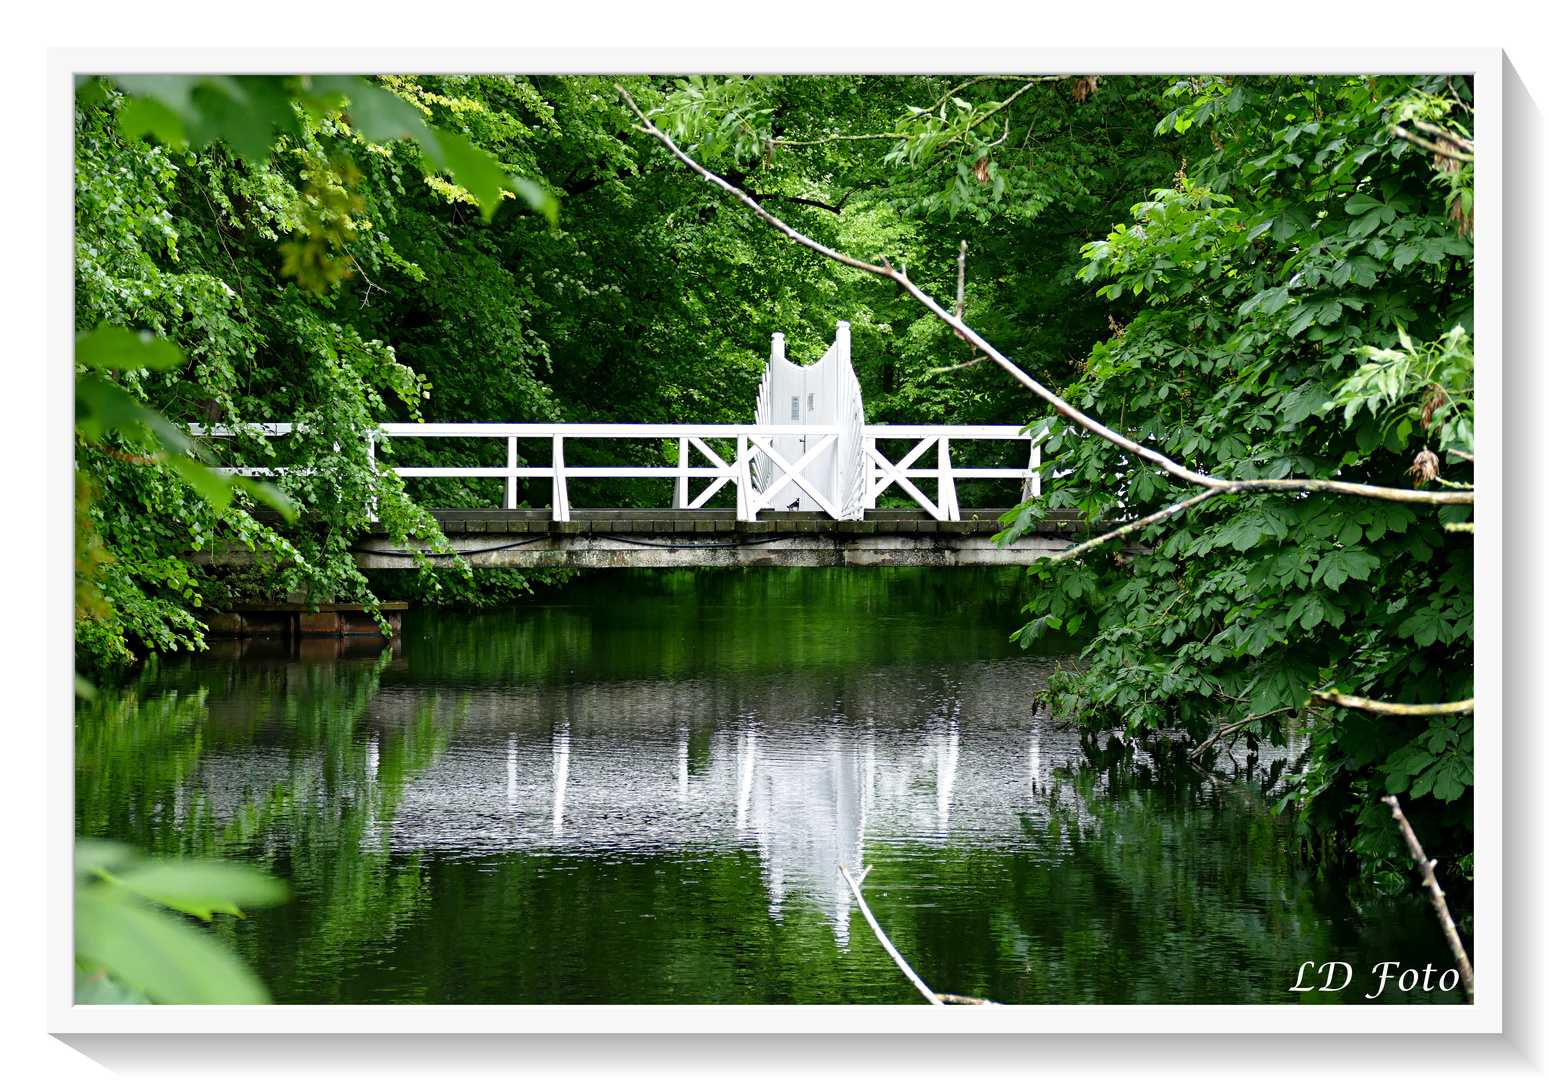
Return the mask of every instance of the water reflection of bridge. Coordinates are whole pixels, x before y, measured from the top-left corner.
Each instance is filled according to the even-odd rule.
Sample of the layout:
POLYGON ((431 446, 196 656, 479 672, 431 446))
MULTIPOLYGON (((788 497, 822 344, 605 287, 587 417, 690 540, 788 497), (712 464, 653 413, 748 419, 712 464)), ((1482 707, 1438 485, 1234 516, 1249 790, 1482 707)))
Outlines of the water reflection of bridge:
MULTIPOLYGON (((1102 823, 1069 787, 1051 782, 1054 770, 1082 759, 1076 732, 1062 731, 1031 707, 1056 658, 1019 656, 942 667, 818 668, 734 677, 470 686, 388 685, 369 697, 351 731, 367 741, 362 771, 329 777, 326 748, 304 752, 248 745, 205 755, 194 784, 217 820, 234 819, 248 804, 281 787, 302 803, 372 802, 380 748, 429 723, 442 747, 396 792, 389 815, 365 825, 358 842, 373 850, 474 860, 510 853, 626 862, 649 857, 744 852, 756 855, 772 918, 781 919, 794 905, 821 912, 841 946, 847 945, 852 900, 837 867, 916 856, 923 851, 1026 846, 1028 824, 1041 830, 1055 814, 1095 835, 1102 823)), ((929 887, 916 884, 920 902, 930 903, 929 887)))
MULTIPOLYGON (((506 688, 457 694, 458 733, 440 759, 412 782, 399 804, 391 833, 394 849, 474 855, 516 850, 629 857, 633 854, 739 849, 757 851, 773 917, 781 918, 794 893, 824 912, 845 945, 852 900, 837 866, 864 864, 868 845, 943 845, 1019 835, 1021 815, 1037 812, 1039 784, 1057 762, 1079 752, 1073 735, 1052 735, 1032 717, 1031 696, 1045 681, 1044 663, 1034 658, 980 664, 922 684, 918 673, 798 674, 740 684, 724 681, 506 688)), ((422 707, 424 691, 388 691, 379 696, 372 711, 380 725, 422 707)))

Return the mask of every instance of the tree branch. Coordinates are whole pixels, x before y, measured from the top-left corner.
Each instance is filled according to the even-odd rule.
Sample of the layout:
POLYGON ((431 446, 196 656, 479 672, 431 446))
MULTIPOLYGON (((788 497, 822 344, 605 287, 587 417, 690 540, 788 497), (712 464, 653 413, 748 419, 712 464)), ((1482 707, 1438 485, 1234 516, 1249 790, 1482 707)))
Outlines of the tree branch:
POLYGON ((986 112, 984 116, 975 121, 966 129, 970 131, 981 124, 992 116, 1011 105, 1016 99, 1039 83, 1069 77, 1067 76, 1048 77, 1031 82, 1016 91, 1005 100, 986 112))
POLYGON ((984 362, 988 358, 980 356, 969 361, 954 365, 927 369, 926 375, 934 375, 952 372, 974 367, 984 362))
POLYGON ((905 139, 911 137, 906 133, 868 133, 851 135, 832 135, 816 140, 799 140, 769 139, 770 144, 776 146, 815 146, 837 141, 855 141, 905 139))
POLYGON ((1225 736, 1231 734, 1256 721, 1285 712, 1296 711, 1290 706, 1251 716, 1240 721, 1221 727, 1207 739, 1201 743, 1187 755, 1187 759, 1192 762, 1198 760, 1216 741, 1225 736))
POLYGON ((1387 702, 1330 692, 1314 691, 1309 698, 1313 704, 1331 705, 1381 714, 1412 716, 1448 715, 1473 712, 1475 707, 1473 698, 1457 701, 1432 704, 1410 704, 1387 702))
POLYGON ((1440 137, 1453 145, 1447 146, 1412 133, 1397 125, 1393 125, 1388 129, 1392 134, 1409 142, 1438 156, 1464 162, 1473 162, 1475 158, 1472 152, 1473 144, 1468 140, 1443 132, 1440 137))
POLYGON ((615 87, 644 126, 639 130, 656 138, 673 155, 698 174, 745 205, 769 225, 793 241, 843 265, 892 281, 1066 419, 1187 483, 1218 490, 1323 491, 1396 501, 1440 505, 1474 503, 1473 492, 1433 492, 1324 480, 1280 480, 1232 481, 1191 470, 1157 451, 1125 437, 1066 402, 993 347, 987 340, 939 305, 908 278, 905 269, 895 269, 885 261, 880 266, 849 256, 802 234, 764 208, 748 194, 702 166, 676 146, 671 137, 653 125, 626 90, 620 84, 615 87))
POLYGON ((971 86, 988 81, 1008 81, 1029 83, 1050 82, 1056 82, 1073 76, 1043 76, 1039 77, 1006 75, 1002 76, 992 75, 976 77, 958 85, 937 99, 931 107, 933 111, 952 97, 971 86))
POLYGON ((1445 900, 1445 895, 1434 875, 1436 860, 1427 858, 1423 849, 1401 809, 1397 797, 1390 795, 1382 798, 1382 802, 1388 805, 1399 824, 1407 845, 1421 872, 1423 886, 1429 895, 1444 933, 1458 965, 1468 1004, 1474 1003, 1474 982, 1471 962, 1463 946, 1445 900))
MULTIPOLYGON (((944 1001, 930 989, 901 956, 882 930, 863 899, 856 881, 851 876, 845 866, 841 862, 840 869, 858 904, 863 915, 884 948, 899 967, 915 986, 932 1005, 945 1005, 944 1001)), ((862 880, 871 868, 867 867, 861 875, 862 880)))
POLYGON ((1203 503, 1225 492, 1221 489, 1211 489, 1178 502, 1147 516, 1125 524, 1102 535, 1081 543, 1040 560, 1036 565, 1040 567, 1049 566, 1076 558, 1109 542, 1164 520, 1181 512, 1203 503))
POLYGON ((857 191, 873 185, 868 182, 851 187, 835 205, 816 200, 779 193, 760 193, 753 191, 746 186, 747 174, 729 170, 727 174, 728 181, 742 189, 749 198, 761 204, 766 200, 782 200, 810 206, 839 215, 850 197, 857 191))
POLYGON ((837 215, 841 213, 845 202, 854 189, 843 197, 838 204, 830 204, 806 198, 775 193, 759 194, 750 192, 751 197, 757 200, 776 199, 810 206, 830 212, 837 215))
POLYGON ((573 198, 610 182, 617 180, 622 181, 628 179, 632 172, 629 168, 620 168, 611 173, 603 172, 596 172, 587 178, 564 184, 561 189, 565 192, 567 196, 573 198))
MULTIPOLYGON (((958 262, 957 286, 955 315, 959 320, 962 316, 964 303, 966 265, 967 240, 961 240, 958 262)), ((957 334, 961 338, 962 334, 957 334)))

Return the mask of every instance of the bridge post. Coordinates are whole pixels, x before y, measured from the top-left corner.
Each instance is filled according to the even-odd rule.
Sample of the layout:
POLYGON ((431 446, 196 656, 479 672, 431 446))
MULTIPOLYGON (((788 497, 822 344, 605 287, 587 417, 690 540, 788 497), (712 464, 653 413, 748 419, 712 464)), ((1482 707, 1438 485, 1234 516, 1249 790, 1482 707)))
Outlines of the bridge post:
POLYGON ((1031 441, 1030 458, 1028 469, 1028 474, 1024 479, 1022 490, 1022 501, 1041 497, 1041 443, 1035 439, 1031 441))
POLYGON ((675 509, 681 509, 690 507, 689 490, 689 478, 687 473, 689 453, 689 437, 680 437, 678 441, 678 467, 679 471, 675 479, 671 507, 675 509))
POLYGON ((518 450, 518 436, 509 436, 507 440, 507 467, 508 473, 505 486, 505 499, 504 504, 506 509, 516 509, 518 505, 518 477, 517 472, 519 459, 518 450))
POLYGON ((556 434, 553 438, 553 481, 552 504, 553 520, 558 521, 571 521, 567 487, 564 471, 564 437, 556 434))
POLYGON ((863 481, 863 495, 862 506, 863 510, 876 508, 877 500, 875 492, 875 485, 880 473, 872 456, 876 449, 876 437, 864 436, 862 440, 861 459, 861 469, 863 481))
POLYGON ((944 520, 953 521, 961 520, 950 459, 949 438, 943 435, 938 438, 938 482, 937 501, 944 520))
POLYGON ((750 502, 751 476, 748 461, 748 441, 746 433, 738 433, 737 438, 736 459, 734 465, 736 473, 736 507, 737 521, 753 521, 755 517, 748 512, 750 502))
POLYGON ((378 505, 375 490, 377 476, 376 453, 376 429, 367 432, 367 461, 372 480, 372 493, 368 502, 368 520, 375 522, 378 518, 378 505))

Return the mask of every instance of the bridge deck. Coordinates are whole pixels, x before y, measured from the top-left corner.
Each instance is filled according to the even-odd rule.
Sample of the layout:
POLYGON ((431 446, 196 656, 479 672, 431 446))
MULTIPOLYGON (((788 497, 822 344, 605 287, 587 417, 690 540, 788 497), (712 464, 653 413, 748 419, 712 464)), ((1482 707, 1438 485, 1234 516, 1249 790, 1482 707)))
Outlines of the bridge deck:
MULTIPOLYGON (((554 568, 772 566, 896 566, 1025 565, 1065 548, 1092 528, 1073 511, 1054 511, 1009 549, 997 547, 991 538, 1004 527, 997 521, 1004 509, 965 510, 962 521, 938 521, 922 510, 869 509, 861 521, 837 521, 819 512, 762 512, 756 522, 737 521, 735 510, 573 509, 570 521, 554 521, 550 510, 445 509, 432 511, 454 549, 474 567, 554 568)), ((383 530, 376 530, 356 542, 355 562, 363 568, 400 568, 414 565, 411 553, 393 546, 383 530)))

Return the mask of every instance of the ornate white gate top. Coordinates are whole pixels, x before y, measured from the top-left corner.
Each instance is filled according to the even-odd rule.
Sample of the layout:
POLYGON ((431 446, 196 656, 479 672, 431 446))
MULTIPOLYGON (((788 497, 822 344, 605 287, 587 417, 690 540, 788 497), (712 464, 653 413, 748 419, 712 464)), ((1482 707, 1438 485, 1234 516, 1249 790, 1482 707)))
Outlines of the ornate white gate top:
POLYGON ((861 520, 866 502, 863 442, 865 421, 860 388, 851 364, 849 323, 838 322, 834 342, 817 363, 804 367, 785 359, 783 333, 773 334, 770 359, 761 382, 754 421, 758 427, 790 427, 800 431, 754 440, 753 488, 748 509, 821 510, 840 520, 861 520), (798 472, 808 482, 803 488, 782 479, 798 472), (815 429, 836 429, 838 434, 820 434, 815 429))

